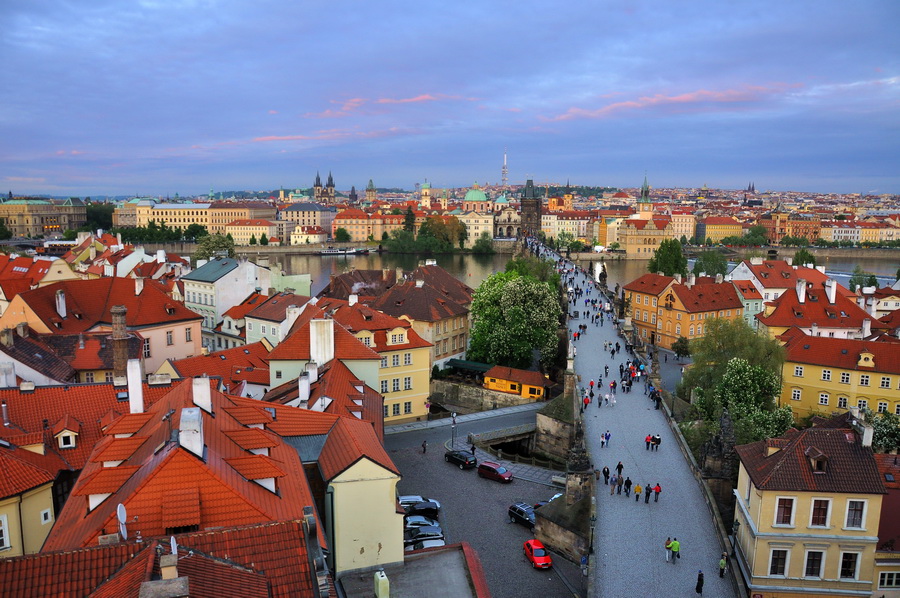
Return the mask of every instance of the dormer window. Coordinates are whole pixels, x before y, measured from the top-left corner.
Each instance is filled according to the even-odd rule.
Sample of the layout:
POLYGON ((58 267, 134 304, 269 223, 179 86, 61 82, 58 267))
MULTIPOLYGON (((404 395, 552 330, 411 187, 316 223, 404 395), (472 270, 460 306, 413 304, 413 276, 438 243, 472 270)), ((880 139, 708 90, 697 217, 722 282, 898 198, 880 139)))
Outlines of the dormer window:
POLYGON ((812 470, 814 474, 824 474, 827 470, 827 464, 828 458, 821 450, 815 447, 809 447, 805 452, 810 464, 812 470))
POLYGON ((64 432, 58 436, 58 445, 60 449, 66 449, 75 447, 75 434, 64 432))

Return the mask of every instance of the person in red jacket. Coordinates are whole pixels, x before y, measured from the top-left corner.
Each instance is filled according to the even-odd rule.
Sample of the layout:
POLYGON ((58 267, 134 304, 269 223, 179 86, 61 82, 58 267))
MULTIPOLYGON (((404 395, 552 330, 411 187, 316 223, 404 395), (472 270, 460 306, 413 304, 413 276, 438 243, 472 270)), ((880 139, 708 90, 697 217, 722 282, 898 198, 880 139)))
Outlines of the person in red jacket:
POLYGON ((658 499, 661 492, 661 487, 658 483, 653 487, 654 497, 654 502, 658 502, 658 499))

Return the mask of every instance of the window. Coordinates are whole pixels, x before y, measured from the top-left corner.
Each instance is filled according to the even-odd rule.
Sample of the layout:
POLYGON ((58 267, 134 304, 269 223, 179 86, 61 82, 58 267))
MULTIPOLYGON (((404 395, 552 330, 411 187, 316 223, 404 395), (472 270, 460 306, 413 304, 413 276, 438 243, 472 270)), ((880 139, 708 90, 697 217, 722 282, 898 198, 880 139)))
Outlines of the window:
POLYGON ((795 366, 794 371, 794 376, 797 377, 802 377, 804 369, 803 366, 795 366))
POLYGON ((0 515, 0 550, 7 549, 11 547, 6 515, 0 515))
POLYGON ((151 357, 150 343, 150 339, 148 338, 143 340, 143 357, 146 359, 151 357))
POLYGON ((401 334, 392 334, 391 337, 391 344, 401 344, 405 342, 404 333, 399 333, 401 334))
POLYGON ((192 329, 189 327, 185 329, 185 341, 187 342, 191 342, 192 340, 192 329))
POLYGON ((261 324, 261 333, 262 335, 266 335, 267 333, 267 327, 264 323, 262 326, 261 324))
POLYGON ((381 380, 381 394, 386 394, 388 391, 388 381, 386 380, 381 380))
POLYGON ((890 377, 881 377, 880 384, 880 388, 890 389, 890 377))
POLYGON ((675 332, 677 335, 681 335, 681 328, 680 324, 676 324, 675 332))
POLYGON ((831 370, 829 369, 823 369, 821 379, 824 381, 830 381, 831 379, 831 370))
POLYGON ((676 320, 681 320, 681 318, 682 314, 679 312, 677 313, 676 314, 676 320))
POLYGON ((113 373, 109 371, 108 370, 105 374, 104 378, 104 382, 109 383, 113 382, 113 377, 114 379, 113 373))
POLYGON ((843 409, 847 409, 848 401, 847 397, 839 397, 838 400, 838 407, 843 409))
POLYGON ((822 560, 824 553, 817 550, 811 550, 806 553, 806 568, 803 573, 803 577, 822 577, 822 560))
POLYGON ((822 405, 827 406, 829 403, 829 394, 824 392, 819 394, 819 404, 822 405))
POLYGON ((878 403, 877 412, 880 413, 886 413, 888 410, 888 403, 883 401, 879 401, 878 403))
POLYGON ((840 579, 856 579, 859 553, 846 552, 841 554, 840 575, 840 579))
POLYGON ((171 331, 166 331, 166 342, 167 346, 172 346, 174 343, 173 336, 173 332, 171 331))
POLYGON ((869 402, 865 399, 858 399, 857 404, 857 408, 862 409, 867 408, 869 402))
POLYGON ((692 324, 689 329, 689 336, 694 336, 694 327, 692 324))
POLYGON ((247 324, 247 330, 252 332, 254 330, 253 323, 254 322, 248 321, 247 324))
POLYGON ((879 579, 879 589, 895 588, 900 587, 900 572, 881 572, 879 579))
POLYGON ((371 345, 371 338, 367 336, 366 336, 361 339, 363 344, 367 347, 370 347, 371 345))
POLYGON ((869 386, 870 384, 870 376, 865 374, 861 374, 863 375, 860 375, 860 380, 859 384, 862 386, 869 386))
POLYGON ((40 514, 41 524, 44 525, 52 521, 52 514, 50 509, 42 510, 40 514))
POLYGON ((850 374, 847 372, 842 372, 840 378, 840 382, 844 384, 849 384, 850 382, 850 374))
MULTIPOLYGON (((412 363, 412 354, 410 353, 405 353, 404 356, 404 365, 411 365, 412 363)), ((455 336, 454 338, 454 349, 455 347, 455 336)))
POLYGON ((73 448, 75 445, 74 436, 70 434, 64 434, 59 437, 59 448, 73 448))
POLYGON ((788 551, 783 549, 773 549, 770 554, 770 560, 769 575, 784 576, 787 568, 787 563, 788 551))
POLYGON ((404 377, 404 390, 411 390, 412 388, 412 378, 407 376, 408 377, 404 377))
POLYGON ((859 500, 849 500, 847 505, 846 528, 862 529, 864 520, 865 502, 867 501, 859 500))
POLYGON ((388 360, 387 356, 383 356, 381 359, 381 368, 387 368, 388 366, 388 360))
POLYGON ((793 526, 793 512, 794 498, 777 498, 777 504, 775 521, 775 525, 780 525, 793 526))
POLYGON ((399 392, 400 388, 400 379, 398 378, 393 378, 392 381, 392 391, 395 392, 399 392))
POLYGON ((404 403, 404 414, 411 414, 412 412, 412 402, 408 401, 404 403))
POLYGON ((791 399, 797 401, 801 400, 801 390, 796 388, 791 390, 791 399))
POLYGON ((392 356, 392 367, 398 367, 400 364, 400 356, 396 354, 392 356))
POLYGON ((830 500, 826 499, 814 499, 811 514, 810 526, 820 527, 824 527, 828 525, 828 517, 830 505, 830 500))
POLYGON ((392 406, 392 416, 399 416, 400 414, 400 404, 398 403, 393 405, 392 406))

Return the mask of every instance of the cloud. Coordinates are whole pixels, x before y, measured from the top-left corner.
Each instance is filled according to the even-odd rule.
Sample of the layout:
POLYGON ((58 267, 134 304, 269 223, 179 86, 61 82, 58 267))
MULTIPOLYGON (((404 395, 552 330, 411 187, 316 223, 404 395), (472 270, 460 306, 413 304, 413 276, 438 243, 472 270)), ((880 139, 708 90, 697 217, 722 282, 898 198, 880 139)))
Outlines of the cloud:
POLYGON ((344 101, 330 100, 330 103, 340 106, 336 109, 330 108, 320 112, 308 112, 303 115, 307 118, 341 118, 357 112, 366 105, 385 105, 410 104, 443 101, 474 101, 478 99, 456 95, 424 93, 416 96, 403 98, 379 98, 375 99, 361 98, 352 98, 344 101))
POLYGON ((272 109, 268 110, 268 114, 273 115, 280 113, 276 110, 270 110, 272 109))
POLYGON ((758 102, 783 93, 787 89, 799 86, 779 84, 770 87, 758 86, 747 86, 740 89, 712 90, 702 89, 676 95, 656 94, 652 96, 642 96, 636 99, 616 102, 593 109, 574 107, 570 108, 565 112, 556 116, 542 119, 549 121, 561 121, 581 119, 603 119, 622 112, 667 109, 683 110, 688 107, 701 105, 707 108, 714 106, 726 107, 737 104, 758 102))
POLYGON ((32 184, 45 183, 47 179, 43 177, 29 177, 11 176, 7 176, 2 179, 6 182, 28 184, 32 184))
POLYGON ((58 150, 54 153, 59 156, 68 155, 82 155, 86 152, 79 150, 58 150))

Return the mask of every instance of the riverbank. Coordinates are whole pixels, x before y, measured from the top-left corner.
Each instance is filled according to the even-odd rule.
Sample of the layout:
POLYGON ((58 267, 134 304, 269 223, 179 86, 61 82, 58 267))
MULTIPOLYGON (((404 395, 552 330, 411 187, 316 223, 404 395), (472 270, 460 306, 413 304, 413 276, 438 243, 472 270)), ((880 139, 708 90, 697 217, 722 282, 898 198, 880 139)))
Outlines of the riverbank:
MULTIPOLYGON (((374 253, 390 254, 391 252, 379 244, 345 242, 347 243, 330 242, 326 244, 271 246, 258 245, 236 246, 235 251, 237 256, 264 256, 273 257, 295 255, 320 255, 325 248, 348 249, 366 249, 374 253)), ((162 250, 185 257, 189 257, 193 255, 197 247, 196 243, 182 242, 160 244, 142 244, 147 254, 162 250)), ((514 254, 517 244, 516 239, 494 239, 492 243, 495 254, 514 254)), ((462 251, 451 255, 478 255, 467 251, 462 251)))

